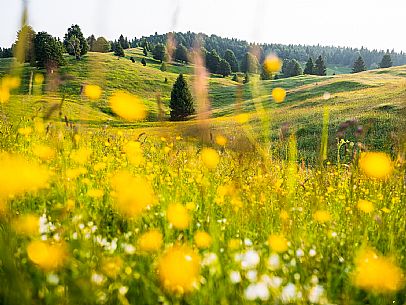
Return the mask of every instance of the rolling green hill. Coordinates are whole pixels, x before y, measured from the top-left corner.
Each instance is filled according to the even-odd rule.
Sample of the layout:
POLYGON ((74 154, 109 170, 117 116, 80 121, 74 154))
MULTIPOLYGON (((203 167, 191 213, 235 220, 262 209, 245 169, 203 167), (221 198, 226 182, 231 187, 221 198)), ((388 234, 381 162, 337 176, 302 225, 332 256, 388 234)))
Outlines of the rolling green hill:
MULTIPOLYGON (((354 141, 359 140, 372 148, 378 148, 390 151, 397 144, 405 129, 406 66, 375 70, 356 74, 347 74, 323 77, 313 76, 302 76, 271 81, 261 81, 256 77, 252 77, 251 82, 245 85, 214 75, 209 78, 208 91, 212 109, 212 119, 210 124, 214 130, 219 129, 230 136, 242 135, 239 125, 234 118, 240 112, 250 113, 250 124, 255 134, 265 136, 269 134, 274 139, 281 139, 281 128, 296 132, 298 139, 298 145, 303 158, 313 160, 317 158, 322 125, 323 110, 327 108, 330 114, 329 129, 329 139, 331 147, 335 147, 337 133, 340 124, 349 120, 353 120, 346 130, 345 138, 354 141), (277 104, 272 101, 271 92, 273 87, 283 87, 288 93, 285 103, 277 104), (258 107, 264 107, 266 125, 261 124, 257 114, 258 107), (358 139, 354 130, 361 127, 362 132, 358 139), (322 97, 327 92, 331 95, 327 101, 322 97)), ((179 73, 184 73, 191 84, 193 80, 193 65, 168 64, 166 73, 160 70, 161 63, 148 56, 145 68, 140 62, 143 57, 142 49, 130 49, 126 51, 126 57, 119 59, 111 54, 89 53, 80 61, 67 56, 67 65, 60 69, 57 80, 58 92, 49 91, 46 95, 27 95, 31 71, 36 72, 34 68, 24 66, 20 72, 23 80, 22 85, 18 91, 14 93, 10 102, 4 105, 4 112, 11 118, 30 117, 38 113, 45 113, 60 103, 63 95, 64 101, 59 111, 53 114, 52 120, 66 120, 91 126, 108 125, 118 127, 142 128, 152 132, 166 133, 173 129, 182 134, 196 124, 196 120, 181 123, 165 122, 157 122, 157 95, 161 98, 167 115, 172 85, 179 73), (148 106, 150 115, 147 122, 131 124, 122 121, 112 114, 108 106, 108 97, 114 90, 125 90, 142 98, 148 106), (100 101, 92 102, 81 96, 81 86, 86 83, 99 84, 103 89, 103 95, 100 101), (135 63, 130 62, 129 57, 135 58, 135 63)), ((11 64, 11 60, 0 60, 0 74, 6 74, 11 64)))

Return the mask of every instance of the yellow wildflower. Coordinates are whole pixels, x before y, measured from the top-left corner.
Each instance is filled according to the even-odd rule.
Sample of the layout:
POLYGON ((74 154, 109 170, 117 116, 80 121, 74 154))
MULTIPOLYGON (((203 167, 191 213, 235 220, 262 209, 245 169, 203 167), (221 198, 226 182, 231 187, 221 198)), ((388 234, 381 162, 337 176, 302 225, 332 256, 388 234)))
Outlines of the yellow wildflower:
POLYGON ((33 148, 33 154, 44 161, 48 161, 54 159, 56 154, 56 150, 48 146, 44 145, 35 145, 33 148))
POLYGON ((266 58, 263 65, 264 70, 268 73, 277 73, 281 70, 283 63, 281 59, 274 55, 271 55, 266 58))
POLYGON ((198 287, 198 285, 200 274, 200 257, 190 248, 186 246, 181 246, 175 245, 167 250, 159 260, 158 265, 158 271, 161 282, 164 288, 169 291, 175 293, 182 294, 190 292, 198 287))
POLYGON ((84 89, 84 93, 88 98, 92 100, 96 100, 100 98, 102 91, 100 87, 101 86, 95 85, 85 85, 84 89))
POLYGON ((359 165, 362 172, 367 176, 372 178, 381 179, 385 179, 389 177, 393 171, 394 167, 393 168, 393 163, 390 157, 386 153, 378 152, 367 152, 361 154, 359 161, 359 165))
POLYGON ((210 247, 212 243, 212 239, 210 235, 207 233, 203 231, 197 231, 194 236, 195 243, 197 247, 201 249, 205 249, 210 247))
POLYGON ((358 201, 357 208, 366 213, 370 213, 374 210, 374 206, 372 202, 371 202, 367 200, 361 199, 358 201))
POLYGON ((60 268, 63 264, 66 258, 66 254, 64 246, 61 244, 51 244, 45 241, 35 241, 31 241, 27 247, 27 252, 29 259, 41 268, 47 271, 54 270, 60 268))
POLYGON ((393 262, 388 258, 381 256, 372 249, 367 248, 360 251, 355 260, 355 269, 353 275, 353 281, 354 285, 362 289, 375 293, 393 293, 399 290, 403 287, 405 279, 402 270, 393 262))
POLYGON ((111 278, 116 278, 120 271, 123 265, 123 262, 121 258, 119 257, 113 257, 105 259, 102 262, 102 266, 101 268, 104 274, 105 274, 111 278))
POLYGON ((188 228, 189 224, 190 224, 191 218, 188 211, 184 205, 177 203, 173 204, 170 204, 168 208, 166 213, 168 221, 176 228, 179 229, 184 229, 188 228))
POLYGON ((217 135, 215 138, 216 143, 221 146, 225 146, 227 142, 227 138, 222 135, 217 135))
POLYGON ((20 216, 12 221, 12 228, 19 234, 33 236, 31 235, 39 234, 39 217, 35 215, 29 214, 28 215, 24 215, 20 216))
POLYGON ((284 101, 286 97, 286 90, 282 88, 274 88, 272 91, 272 96, 274 100, 278 103, 280 103, 284 101))
POLYGON ((119 91, 114 94, 110 99, 110 105, 113 112, 119 116, 129 121, 133 121, 142 120, 146 117, 147 113, 146 107, 142 101, 139 98, 124 92, 119 91))
POLYGON ((201 153, 202 159, 203 162, 206 167, 210 169, 215 169, 217 166, 219 162, 219 156, 216 150, 215 150, 211 148, 204 148, 201 153))
POLYGON ((141 235, 141 236, 138 241, 139 248, 143 251, 148 252, 152 252, 157 251, 161 248, 163 241, 163 237, 161 232, 157 230, 151 230, 141 235))
POLYGON ((283 235, 279 234, 273 234, 269 236, 268 240, 268 244, 273 251, 279 253, 281 253, 287 251, 288 247, 288 242, 286 238, 283 235))
POLYGON ((313 218, 318 222, 323 224, 331 220, 331 215, 328 211, 324 210, 318 210, 313 214, 313 218))

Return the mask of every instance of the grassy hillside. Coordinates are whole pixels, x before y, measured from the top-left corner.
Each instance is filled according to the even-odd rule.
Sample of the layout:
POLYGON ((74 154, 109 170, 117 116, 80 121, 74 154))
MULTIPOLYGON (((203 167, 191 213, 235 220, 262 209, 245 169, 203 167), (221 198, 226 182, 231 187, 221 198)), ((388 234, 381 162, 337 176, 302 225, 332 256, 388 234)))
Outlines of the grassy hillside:
MULTIPOLYGON (((213 119, 210 123, 214 131, 220 128, 233 137, 244 134, 235 119, 235 115, 242 112, 250 113, 253 132, 261 138, 269 136, 274 139, 280 139, 282 129, 297 133, 301 158, 316 161, 318 153, 323 111, 327 108, 330 114, 329 129, 329 143, 331 148, 335 149, 337 133, 340 124, 348 120, 356 120, 355 124, 346 130, 345 138, 354 141, 360 140, 371 148, 379 148, 389 151, 398 143, 405 125, 406 67, 396 67, 388 69, 374 70, 363 73, 322 77, 314 76, 302 76, 271 81, 261 81, 256 77, 252 77, 250 83, 244 85, 233 81, 229 78, 223 78, 213 75, 208 82, 208 90, 213 119), (283 87, 288 93, 285 103, 277 104, 272 101, 271 92, 274 87, 283 87), (267 127, 260 123, 257 112, 259 106, 264 109, 267 127), (361 135, 357 138, 354 130, 359 127, 363 129, 361 135), (326 92, 330 94, 329 100, 322 99, 326 92)), ((156 122, 157 107, 156 100, 160 95, 167 115, 172 85, 179 73, 184 73, 191 84, 193 80, 193 65, 168 64, 167 72, 160 72, 160 63, 148 56, 146 68, 140 62, 143 57, 142 49, 131 49, 126 51, 126 57, 119 59, 111 54, 90 53, 80 61, 67 56, 67 65, 59 70, 62 80, 57 93, 40 96, 14 95, 11 103, 5 104, 5 112, 12 116, 19 117, 24 113, 27 117, 39 112, 45 112, 61 102, 61 96, 66 97, 60 111, 62 116, 54 115, 55 120, 67 119, 72 122, 89 124, 93 126, 106 125, 137 128, 141 127, 150 132, 166 132, 174 129, 183 134, 190 134, 191 127, 197 125, 195 121, 182 123, 156 122), (130 124, 122 121, 111 113, 108 106, 108 98, 114 90, 125 90, 142 98, 149 107, 149 122, 130 124), (99 84, 103 89, 103 95, 100 101, 92 102, 80 95, 81 86, 86 83, 99 84), (130 57, 134 58, 136 62, 132 63, 130 57)), ((18 93, 28 93, 28 84, 32 68, 25 66, 22 70, 23 84, 18 93)), ((0 73, 5 74, 12 61, 3 59, 0 63, 0 73)), ((333 150, 330 156, 334 157, 333 150)))

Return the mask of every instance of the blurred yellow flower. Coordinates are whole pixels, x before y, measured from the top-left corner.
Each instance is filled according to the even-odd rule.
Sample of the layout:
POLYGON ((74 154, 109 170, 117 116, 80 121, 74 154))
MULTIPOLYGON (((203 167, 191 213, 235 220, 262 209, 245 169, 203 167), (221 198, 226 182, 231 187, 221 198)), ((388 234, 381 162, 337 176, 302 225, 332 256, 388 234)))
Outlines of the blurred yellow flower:
POLYGON ((155 203, 155 196, 151 185, 147 180, 139 176, 135 177, 131 175, 128 171, 122 171, 113 175, 111 184, 115 193, 115 207, 120 213, 128 217, 137 217, 146 209, 155 203))
POLYGON ((63 264, 66 258, 66 254, 65 247, 61 244, 52 244, 48 242, 44 241, 40 241, 36 240, 38 241, 33 241, 28 244, 27 249, 27 253, 30 260, 41 268, 47 271, 54 270, 60 268, 63 264))
POLYGON ((120 271, 123 265, 123 262, 121 258, 116 256, 116 257, 107 258, 102 261, 102 265, 101 268, 104 274, 111 278, 116 278, 120 271))
POLYGON ((237 239, 230 239, 228 242, 228 248, 231 250, 238 250, 240 248, 241 244, 241 240, 237 239))
POLYGON ((176 204, 171 204, 169 205, 166 213, 168 221, 177 229, 185 229, 189 226, 191 219, 189 212, 185 206, 179 203, 174 203, 176 204))
POLYGON ((10 93, 9 88, 3 87, 5 86, 0 85, 0 103, 5 103, 9 101, 10 97, 10 93))
POLYGON ((263 65, 264 70, 268 73, 277 73, 282 69, 283 61, 276 56, 274 54, 273 56, 271 55, 266 58, 263 65))
POLYGON ((32 162, 30 162, 18 156, 2 153, 0 153, 0 197, 7 198, 11 196, 20 195, 29 192, 33 192, 48 186, 48 181, 50 177, 50 174, 47 169, 40 166, 32 162))
POLYGON ((247 113, 242 113, 235 116, 235 118, 236 122, 240 124, 244 124, 248 122, 250 117, 249 116, 247 113))
POLYGON ((96 100, 99 99, 102 93, 102 89, 97 85, 85 85, 84 89, 84 93, 88 98, 92 100, 96 100))
POLYGON ((1 85, 5 87, 11 89, 9 90, 17 89, 21 84, 21 80, 19 77, 15 76, 10 76, 6 75, 1 81, 1 85))
POLYGON ((272 91, 272 96, 275 101, 275 102, 280 103, 284 101, 286 97, 286 90, 282 88, 274 88, 272 91))
POLYGON ((97 199, 99 199, 103 197, 104 195, 104 191, 100 189, 90 189, 89 191, 88 189, 87 195, 92 198, 97 199))
POLYGON ((29 127, 22 127, 18 129, 18 133, 22 135, 27 136, 31 134, 33 130, 32 129, 32 128, 28 126, 29 127))
POLYGON ((362 172, 367 176, 372 178, 381 179, 385 179, 389 177, 392 173, 394 168, 393 163, 390 157, 386 153, 378 152, 365 152, 361 154, 359 161, 359 165, 362 172))
POLYGON ((56 154, 56 150, 48 146, 44 145, 36 145, 34 146, 33 147, 33 154, 39 158, 44 161, 48 161, 54 159, 56 154))
POLYGON ((358 201, 357 208, 366 213, 370 213, 374 210, 374 206, 372 202, 371 202, 367 200, 361 199, 358 201))
POLYGON ((200 272, 200 256, 187 246, 181 246, 175 245, 167 250, 159 260, 158 265, 158 271, 161 282, 164 288, 170 292, 181 294, 187 293, 192 291, 198 287, 200 272))
POLYGON ((401 289, 404 285, 405 279, 402 270, 393 262, 388 258, 381 256, 372 249, 367 248, 360 251, 356 257, 355 262, 355 269, 353 275, 353 281, 354 285, 362 289, 375 293, 393 293, 401 289))
POLYGON ((268 244, 272 250, 273 251, 279 253, 281 253, 287 251, 288 247, 288 242, 286 238, 282 235, 278 234, 273 234, 269 236, 268 240, 268 244))
POLYGON ((124 92, 119 91, 119 92, 114 93, 110 100, 110 106, 113 112, 126 120, 131 121, 135 121, 142 120, 146 117, 147 113, 147 109, 145 105, 142 100, 137 97, 124 92))
POLYGON ((210 247, 212 243, 212 237, 207 233, 203 231, 197 231, 194 236, 195 243, 197 247, 201 249, 205 249, 210 247))
POLYGON ((87 163, 92 153, 92 150, 87 148, 80 148, 76 150, 74 150, 72 151, 70 157, 76 163, 84 165, 86 163, 87 163))
POLYGON ((145 161, 144 157, 143 156, 143 151, 141 147, 141 143, 137 141, 138 142, 133 141, 129 141, 124 147, 124 152, 125 152, 130 163, 136 166, 138 166, 144 163, 145 161))
POLYGON ((34 83, 37 85, 39 85, 43 83, 44 81, 44 75, 41 73, 36 73, 34 77, 34 83))
POLYGON ((12 227, 16 233, 24 235, 32 236, 33 235, 39 234, 39 217, 35 215, 31 214, 27 214, 29 215, 23 215, 16 218, 12 221, 12 227))
POLYGON ((324 210, 318 210, 313 214, 313 218, 318 222, 322 224, 327 222, 331 220, 331 215, 328 211, 324 210))
POLYGON ((211 169, 215 169, 217 166, 219 162, 219 158, 220 159, 218 154, 217 151, 211 148, 204 148, 201 153, 202 160, 204 165, 208 168, 211 169))
POLYGON ((163 237, 161 232, 157 230, 153 229, 141 235, 138 241, 139 248, 143 251, 147 252, 151 252, 158 251, 161 247, 163 243, 163 237))
POLYGON ((225 146, 227 142, 227 138, 222 135, 216 135, 215 140, 217 144, 221 146, 225 146))

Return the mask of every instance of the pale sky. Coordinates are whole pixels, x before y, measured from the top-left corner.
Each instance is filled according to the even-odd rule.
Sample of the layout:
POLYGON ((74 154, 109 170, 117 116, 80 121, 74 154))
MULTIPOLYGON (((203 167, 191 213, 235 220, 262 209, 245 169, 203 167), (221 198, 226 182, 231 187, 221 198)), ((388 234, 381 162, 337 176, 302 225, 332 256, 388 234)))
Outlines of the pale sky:
MULTIPOLYGON (((79 24, 86 38, 92 34, 114 40, 121 34, 129 38, 145 36, 157 32, 161 34, 170 31, 192 31, 259 42, 294 44, 314 44, 385 49, 406 50, 405 26, 406 0, 241 0, 75 0, 27 0, 29 4, 29 22, 36 32, 43 31, 62 38, 68 27, 73 24, 79 24)), ((21 18, 22 0, 0 0, 0 47, 9 47, 15 39, 21 18)))

